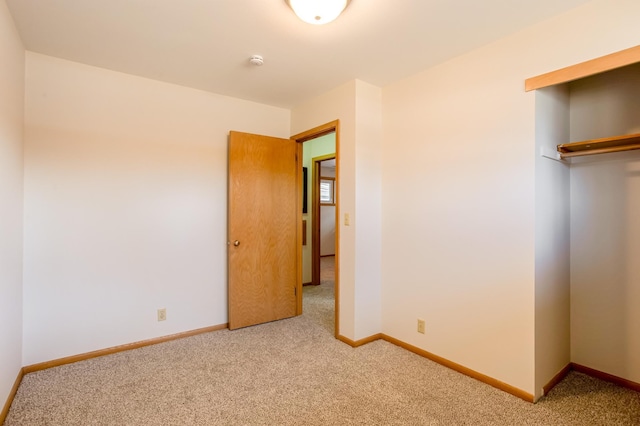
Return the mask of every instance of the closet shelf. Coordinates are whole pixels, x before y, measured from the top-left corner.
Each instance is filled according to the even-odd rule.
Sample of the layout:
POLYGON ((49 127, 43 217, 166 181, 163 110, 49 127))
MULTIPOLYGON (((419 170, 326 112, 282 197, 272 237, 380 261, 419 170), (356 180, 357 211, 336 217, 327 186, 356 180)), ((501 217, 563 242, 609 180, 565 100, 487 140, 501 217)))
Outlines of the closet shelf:
POLYGON ((562 159, 580 156, 607 153, 640 149, 640 133, 625 135, 569 143, 557 145, 557 149, 562 159))

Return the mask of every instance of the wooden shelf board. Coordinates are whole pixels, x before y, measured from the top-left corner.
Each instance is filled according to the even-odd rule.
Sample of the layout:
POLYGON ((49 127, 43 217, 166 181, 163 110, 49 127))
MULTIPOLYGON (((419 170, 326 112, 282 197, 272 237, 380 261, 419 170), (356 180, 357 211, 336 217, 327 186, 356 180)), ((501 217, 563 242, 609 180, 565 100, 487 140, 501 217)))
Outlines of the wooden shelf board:
POLYGON ((605 153, 640 149, 640 133, 635 134, 624 135, 563 144, 557 145, 557 150, 560 154, 562 158, 566 158, 584 155, 591 155, 605 153))
POLYGON ((525 81, 525 91, 535 90, 554 85, 565 83, 625 66, 640 62, 640 45, 604 56, 534 77, 530 78, 525 81))

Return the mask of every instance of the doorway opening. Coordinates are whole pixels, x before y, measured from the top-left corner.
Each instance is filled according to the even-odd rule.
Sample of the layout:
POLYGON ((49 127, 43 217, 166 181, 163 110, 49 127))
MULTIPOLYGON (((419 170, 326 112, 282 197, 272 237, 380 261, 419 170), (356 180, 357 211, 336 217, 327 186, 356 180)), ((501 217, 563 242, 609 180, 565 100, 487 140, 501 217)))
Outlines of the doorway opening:
POLYGON ((339 123, 337 120, 291 137, 295 141, 302 144, 301 177, 307 175, 307 179, 303 179, 302 212, 300 227, 302 235, 300 283, 305 285, 304 289, 301 288, 300 311, 302 313, 302 300, 305 295, 316 298, 320 297, 324 307, 328 305, 330 296, 333 307, 333 331, 335 336, 339 336, 339 229, 338 225, 339 193, 339 123), (324 249, 325 258, 321 258, 324 249), (323 219, 325 230, 323 234, 323 219), (324 236, 324 248, 322 239, 324 236))
POLYGON ((328 277, 323 277, 323 272, 328 272, 334 268, 335 255, 336 243, 336 208, 335 195, 336 181, 335 174, 336 166, 335 152, 319 157, 315 157, 311 160, 312 166, 312 197, 311 244, 311 285, 319 285, 328 277))

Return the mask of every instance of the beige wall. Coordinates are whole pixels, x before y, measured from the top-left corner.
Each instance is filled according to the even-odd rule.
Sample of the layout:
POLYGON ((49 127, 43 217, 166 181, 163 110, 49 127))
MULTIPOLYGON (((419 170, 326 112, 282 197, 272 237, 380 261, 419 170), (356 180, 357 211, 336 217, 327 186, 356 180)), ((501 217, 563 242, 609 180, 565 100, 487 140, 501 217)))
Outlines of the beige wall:
POLYGON ((227 138, 229 129, 289 138, 290 111, 87 66, 28 52, 26 72, 25 224, 24 365, 227 322, 226 239, 226 210, 227 138), (167 321, 156 322, 156 309, 166 307, 167 321))
MULTIPOLYGON (((337 168, 339 176, 339 215, 347 213, 353 215, 355 204, 355 178, 354 174, 355 150, 355 81, 352 81, 292 109, 291 116, 291 134, 297 134, 337 119, 340 120, 339 135, 336 143, 337 161, 337 168)), ((340 305, 339 320, 339 333, 349 338, 354 338, 355 326, 355 300, 354 270, 355 258, 354 227, 347 227, 340 225, 339 245, 340 249, 339 266, 340 305)))
POLYGON ((24 63, 25 51, 4 1, 0 1, 0 57, 2 61, 0 68, 0 299, 0 410, 1 410, 22 366, 22 264, 23 196, 23 130, 24 84, 24 63))
POLYGON ((383 209, 382 270, 383 332, 536 395, 535 360, 535 181, 535 93, 524 93, 523 85, 526 78, 627 48, 636 44, 640 34, 634 18, 640 14, 640 3, 631 0, 605 1, 595 1, 384 88, 383 93, 383 153, 382 181, 383 209), (426 318, 426 335, 416 333, 416 318, 426 318))
MULTIPOLYGON (((324 205, 320 207, 320 256, 326 256, 335 255, 336 217, 335 218, 336 206, 324 205)), ((335 177, 335 168, 321 167, 321 177, 335 177)))
POLYGON ((320 256, 330 256, 335 255, 335 243, 336 227, 335 214, 336 206, 321 206, 320 231, 320 256))
POLYGON ((557 145, 569 142, 569 91, 566 85, 537 90, 536 95, 536 130, 535 169, 536 180, 535 191, 535 380, 535 398, 542 396, 544 385, 570 363, 570 228, 569 164, 544 157, 542 153, 555 158, 557 145))
POLYGON ((381 332, 382 328, 381 308, 382 286, 381 270, 382 258, 382 95, 381 89, 361 81, 356 81, 356 131, 355 164, 356 191, 355 195, 356 231, 355 275, 356 291, 356 338, 361 339, 381 332))
POLYGON ((380 89, 358 80, 353 80, 335 89, 293 108, 291 133, 296 134, 337 119, 340 120, 340 133, 337 148, 338 155, 339 203, 340 222, 339 226, 340 334, 350 339, 357 340, 380 332, 380 237, 380 131, 381 117, 380 89), (350 216, 350 225, 345 227, 344 220, 345 213, 350 216))
MULTIPOLYGON (((572 361, 617 376, 636 382, 640 381, 640 261, 640 152, 631 152, 601 155, 572 160, 571 169, 571 343, 572 361)), ((579 81, 570 84, 571 141, 640 132, 640 64, 579 81)))
POLYGON ((635 133, 640 133, 640 64, 635 64, 594 76, 578 80, 568 84, 570 92, 570 114, 569 121, 571 141, 576 141, 635 133))

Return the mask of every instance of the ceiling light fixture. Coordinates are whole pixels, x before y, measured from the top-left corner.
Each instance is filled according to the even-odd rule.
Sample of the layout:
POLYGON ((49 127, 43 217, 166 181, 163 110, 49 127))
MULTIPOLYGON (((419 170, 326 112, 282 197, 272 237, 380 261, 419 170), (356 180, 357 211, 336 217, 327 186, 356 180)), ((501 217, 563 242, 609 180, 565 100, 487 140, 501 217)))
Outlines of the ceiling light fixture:
POLYGON ((320 25, 328 23, 336 19, 344 10, 347 7, 351 0, 285 0, 286 2, 300 19, 305 22, 316 25, 320 25))

